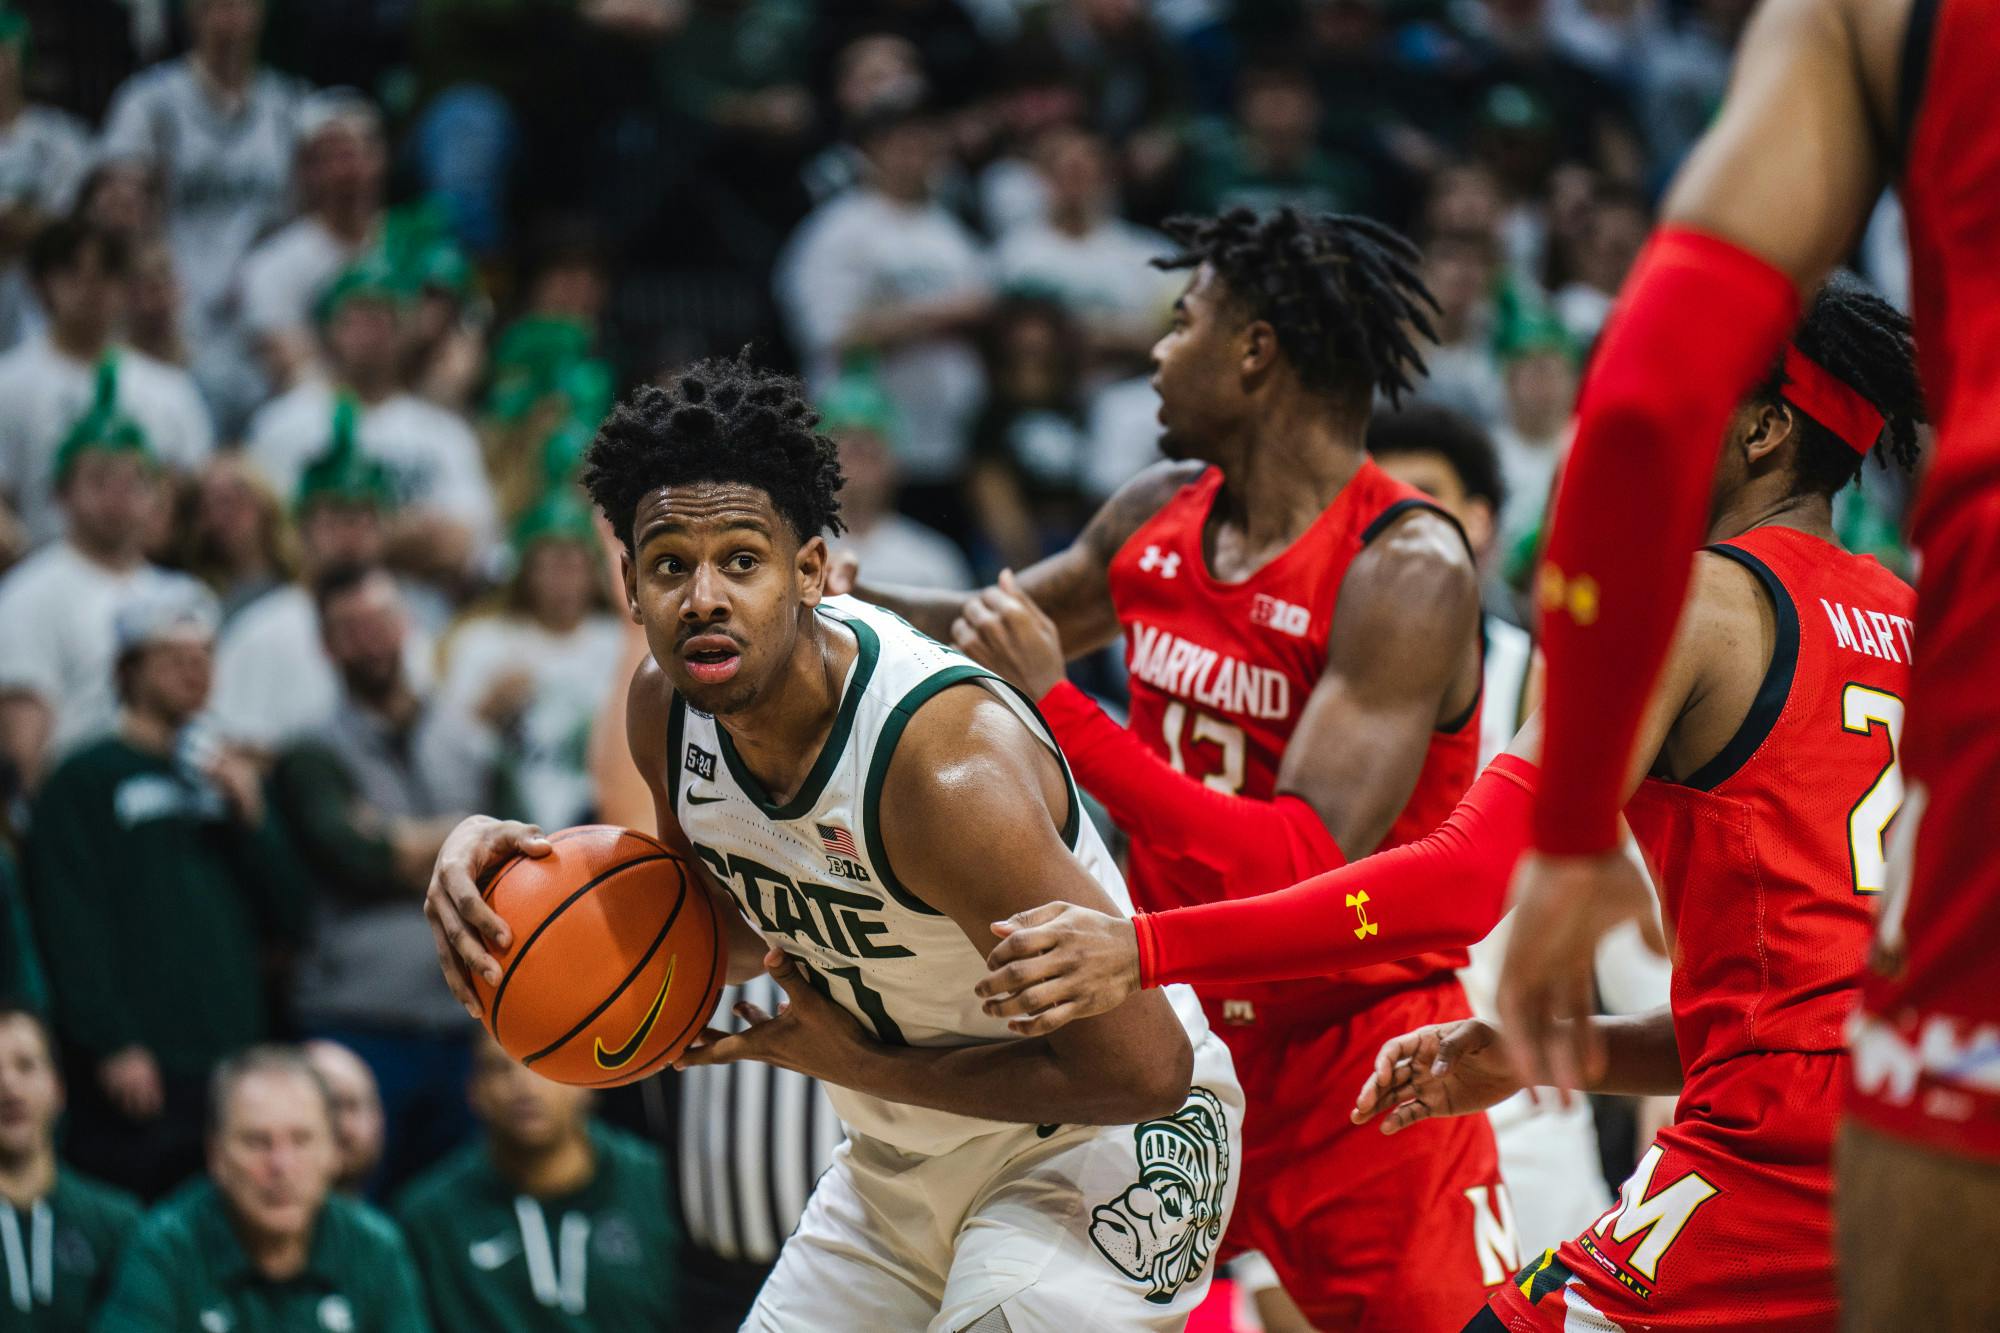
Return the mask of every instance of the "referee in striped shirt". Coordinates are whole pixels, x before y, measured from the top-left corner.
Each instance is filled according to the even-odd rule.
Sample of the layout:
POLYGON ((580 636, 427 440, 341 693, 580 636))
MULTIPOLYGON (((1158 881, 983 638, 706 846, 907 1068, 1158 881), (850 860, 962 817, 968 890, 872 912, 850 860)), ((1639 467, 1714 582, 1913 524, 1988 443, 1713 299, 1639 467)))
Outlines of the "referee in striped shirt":
MULTIPOLYGON (((650 1106, 663 1124, 662 1140, 675 1175, 687 1251, 681 1266, 685 1307, 694 1333, 738 1329, 782 1244, 796 1226, 812 1188, 845 1134, 819 1082, 802 1075, 758 1062, 744 1061, 666 1073, 646 1084, 650 1106)), ((712 1025, 731 1032, 747 1025, 733 1013, 738 1001, 746 1001, 774 1014, 785 998, 772 978, 760 976, 724 989, 712 1025)))

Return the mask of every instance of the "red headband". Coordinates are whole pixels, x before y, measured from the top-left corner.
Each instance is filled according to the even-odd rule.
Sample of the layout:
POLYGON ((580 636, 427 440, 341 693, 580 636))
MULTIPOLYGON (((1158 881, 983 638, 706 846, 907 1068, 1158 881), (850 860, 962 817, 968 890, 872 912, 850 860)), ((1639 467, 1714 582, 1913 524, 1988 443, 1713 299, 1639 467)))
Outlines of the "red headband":
POLYGON ((1785 399, 1864 457, 1872 449, 1885 424, 1884 416, 1857 391, 1788 343, 1784 353, 1783 369, 1787 382, 1780 391, 1785 399))

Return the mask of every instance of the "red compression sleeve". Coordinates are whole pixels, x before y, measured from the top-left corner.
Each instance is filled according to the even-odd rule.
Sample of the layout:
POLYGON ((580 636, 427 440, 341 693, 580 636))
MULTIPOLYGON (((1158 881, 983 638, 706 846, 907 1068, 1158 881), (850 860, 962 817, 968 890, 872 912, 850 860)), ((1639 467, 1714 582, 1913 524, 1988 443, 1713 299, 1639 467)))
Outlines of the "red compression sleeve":
POLYGON ((1192 859, 1224 876, 1226 898, 1263 894, 1346 862, 1312 805, 1296 797, 1282 794, 1267 802, 1219 792, 1174 769, 1129 730, 1116 723, 1083 691, 1064 680, 1038 703, 1080 783, 1102 802, 1126 833, 1158 850, 1192 859))
POLYGON ((1542 789, 1534 817, 1534 845, 1551 854, 1590 854, 1614 847, 1630 755, 1651 689, 1670 644, 1690 579, 1690 554, 1700 543, 1725 426, 1740 400, 1772 363, 1799 317, 1799 296, 1787 275, 1732 243, 1680 227, 1658 230, 1635 265, 1609 322, 1580 400, 1576 438, 1560 486, 1537 587, 1547 663, 1546 726, 1542 789))
POLYGON ((1180 982, 1221 984, 1314 977, 1474 943, 1488 935, 1503 913, 1513 868, 1527 847, 1536 769, 1526 761, 1504 753, 1490 764, 1443 825, 1423 839, 1384 851, 1282 890, 1251 899, 1136 915, 1141 982, 1148 987, 1180 982))

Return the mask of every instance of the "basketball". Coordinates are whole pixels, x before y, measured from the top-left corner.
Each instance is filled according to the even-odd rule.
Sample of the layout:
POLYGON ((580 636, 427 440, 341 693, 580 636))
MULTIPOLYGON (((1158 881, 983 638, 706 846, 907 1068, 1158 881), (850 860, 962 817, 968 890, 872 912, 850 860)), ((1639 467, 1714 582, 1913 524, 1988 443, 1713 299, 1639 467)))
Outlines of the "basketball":
POLYGON ((517 856, 498 869, 482 893, 513 933, 511 947, 494 955, 503 972, 497 986, 472 976, 489 1032, 504 1049, 538 1074, 569 1085, 605 1087, 631 1082, 656 1072, 681 1052, 714 1012, 725 971, 725 940, 711 900, 679 855, 648 835, 610 825, 587 825, 550 834, 551 854, 540 858, 517 856))

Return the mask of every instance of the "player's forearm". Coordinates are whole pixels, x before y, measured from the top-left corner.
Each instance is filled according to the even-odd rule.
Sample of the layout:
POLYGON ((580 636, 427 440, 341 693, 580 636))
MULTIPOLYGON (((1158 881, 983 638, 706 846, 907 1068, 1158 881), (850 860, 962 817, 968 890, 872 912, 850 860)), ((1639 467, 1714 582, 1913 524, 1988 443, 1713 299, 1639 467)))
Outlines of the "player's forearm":
POLYGON ((1176 770, 1128 730, 1114 722, 1082 691, 1065 681, 1042 698, 1040 706, 1080 782, 1105 805, 1121 828, 1154 848, 1194 860, 1222 875, 1228 898, 1266 893, 1345 864, 1340 849, 1310 804, 1286 794, 1266 802, 1219 792, 1176 770))
POLYGON ((1593 854, 1614 846, 1628 763, 1648 697, 1670 644, 1690 578, 1689 554, 1702 540, 1715 463, 1730 414, 1767 368, 1798 317, 1798 297, 1789 279, 1766 262, 1730 244, 1682 228, 1656 234, 1625 287, 1580 403, 1576 441, 1562 481, 1537 588, 1548 662, 1544 777, 1533 830, 1537 847, 1554 854, 1593 854))
POLYGON ((863 583, 855 585, 854 594, 864 600, 894 612, 930 638, 946 643, 950 642, 952 625, 964 604, 967 595, 961 592, 918 588, 889 584, 863 583))
POLYGON ((1641 1015, 1596 1016, 1590 1021, 1601 1039, 1607 1061, 1603 1073, 1589 1084, 1589 1092, 1635 1096, 1676 1096, 1681 1092, 1685 1077, 1678 1049, 1669 1006, 1662 1006, 1641 1015))
POLYGON ((1136 920, 1142 984, 1255 982, 1313 977, 1475 943, 1491 931, 1503 913, 1512 869, 1526 847, 1534 786, 1534 767, 1511 755, 1502 755, 1482 774, 1447 821, 1424 839, 1382 852, 1276 892, 1249 898, 1140 915, 1136 920))
POLYGON ((912 1047, 869 1044, 861 1058, 847 1063, 852 1077, 835 1074, 829 1080, 886 1100, 984 1119, 1029 1124, 1126 1124, 1173 1113, 1185 1099, 1191 1078, 1192 1051, 1177 1024, 1170 1037, 1141 1046, 1144 1054, 1118 1060, 1080 1058, 1048 1038, 1026 1038, 962 1047, 912 1047))

